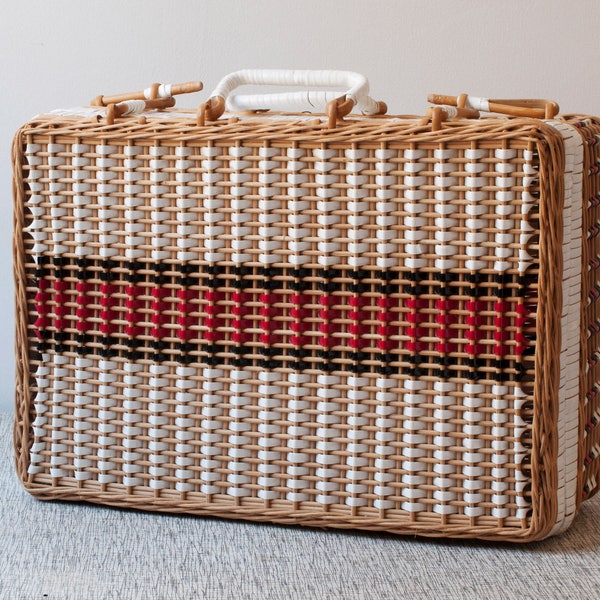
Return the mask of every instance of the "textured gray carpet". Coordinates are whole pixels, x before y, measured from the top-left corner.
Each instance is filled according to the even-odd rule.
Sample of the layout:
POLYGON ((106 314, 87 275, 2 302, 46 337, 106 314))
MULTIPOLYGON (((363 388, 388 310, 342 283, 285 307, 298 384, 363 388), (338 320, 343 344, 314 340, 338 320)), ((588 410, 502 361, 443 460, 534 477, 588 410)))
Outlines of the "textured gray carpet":
POLYGON ((316 530, 210 519, 170 516, 123 511, 98 506, 40 502, 23 491, 13 471, 11 416, 0 414, 0 598, 9 600, 178 599, 369 599, 565 599, 600 598, 600 496, 585 504, 573 527, 560 537, 527 546, 421 540, 384 535, 316 530))

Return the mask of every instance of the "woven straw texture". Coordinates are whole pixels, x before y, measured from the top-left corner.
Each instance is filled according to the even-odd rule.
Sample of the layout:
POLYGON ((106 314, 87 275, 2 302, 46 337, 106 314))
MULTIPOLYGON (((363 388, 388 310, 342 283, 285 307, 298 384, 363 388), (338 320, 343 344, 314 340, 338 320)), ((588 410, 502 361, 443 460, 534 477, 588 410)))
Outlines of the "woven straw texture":
MULTIPOLYGON (((477 122, 451 122, 435 133, 417 121, 393 118, 350 119, 331 130, 322 121, 264 117, 224 120, 201 127, 183 114, 166 112, 165 116, 106 124, 90 118, 49 115, 37 118, 17 133, 14 146, 18 373, 16 443, 18 472, 28 490, 42 498, 81 499, 120 506, 320 526, 349 527, 433 536, 475 537, 524 541, 543 537, 569 523, 580 500, 596 492, 595 368, 579 364, 581 241, 584 229, 593 230, 597 201, 582 213, 580 184, 566 186, 565 164, 575 161, 560 127, 571 130, 570 149, 597 135, 595 122, 573 119, 570 127, 528 119, 487 119, 477 122), (575 344, 561 344, 561 329, 574 322, 575 344), (578 381, 587 387, 579 408, 578 381)), ((583 190, 587 199, 597 194, 595 146, 586 145, 583 190)), ((586 306, 581 331, 596 320, 594 302, 586 306)), ((593 240, 583 259, 596 261, 593 240)))
POLYGON ((582 320, 582 336, 584 347, 584 353, 581 363, 581 395, 580 430, 583 441, 583 480, 582 498, 587 498, 599 490, 600 468, 600 430, 597 426, 600 422, 600 305, 600 283, 598 272, 600 265, 600 121, 594 117, 565 116, 565 120, 580 131, 585 146, 583 190, 583 234, 587 242, 583 244, 583 275, 582 303, 584 312, 582 320))

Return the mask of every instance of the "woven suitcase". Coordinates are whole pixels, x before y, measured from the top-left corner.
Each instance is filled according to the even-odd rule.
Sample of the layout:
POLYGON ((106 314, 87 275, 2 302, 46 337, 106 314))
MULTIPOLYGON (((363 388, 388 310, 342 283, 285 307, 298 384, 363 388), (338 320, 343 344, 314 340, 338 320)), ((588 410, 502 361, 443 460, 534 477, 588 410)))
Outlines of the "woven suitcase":
POLYGON ((123 507, 306 525, 377 530, 406 534, 528 541, 561 532, 570 524, 583 500, 598 491, 599 281, 600 254, 599 119, 558 115, 554 103, 435 97, 426 117, 385 117, 385 104, 371 100, 365 78, 350 72, 242 71, 225 77, 198 111, 175 110, 173 95, 201 86, 153 86, 143 92, 95 99, 95 106, 39 115, 18 130, 14 144, 17 391, 15 437, 17 471, 27 490, 41 499, 81 500, 123 507), (240 84, 300 84, 310 91, 253 95, 232 93, 240 84))

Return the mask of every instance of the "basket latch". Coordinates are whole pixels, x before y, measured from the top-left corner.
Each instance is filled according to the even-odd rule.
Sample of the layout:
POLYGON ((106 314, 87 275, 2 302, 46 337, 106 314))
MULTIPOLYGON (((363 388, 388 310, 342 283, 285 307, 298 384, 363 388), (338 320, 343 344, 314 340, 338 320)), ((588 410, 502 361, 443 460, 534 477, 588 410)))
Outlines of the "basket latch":
POLYGON ((496 113, 518 117, 524 117, 540 119, 552 119, 559 113, 559 105, 554 101, 543 99, 490 99, 473 96, 466 94, 462 94, 458 96, 452 96, 432 94, 427 97, 428 102, 437 105, 446 105, 447 107, 466 108, 473 109, 477 111, 496 113))
POLYGON ((203 84, 199 80, 177 84, 163 84, 155 83, 142 90, 107 96, 100 95, 91 101, 91 106, 107 107, 107 124, 112 124, 117 117, 134 115, 147 110, 168 108, 175 105, 174 95, 178 95, 197 92, 203 90, 203 84))

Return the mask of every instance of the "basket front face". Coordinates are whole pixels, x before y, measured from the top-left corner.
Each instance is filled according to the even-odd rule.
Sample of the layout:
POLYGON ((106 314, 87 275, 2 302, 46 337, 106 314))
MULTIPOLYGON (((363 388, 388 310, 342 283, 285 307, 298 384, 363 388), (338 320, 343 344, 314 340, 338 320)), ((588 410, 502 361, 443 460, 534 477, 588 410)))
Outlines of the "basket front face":
POLYGON ((26 291, 20 313, 27 326, 28 367, 20 403, 22 477, 30 491, 45 496, 272 521, 385 530, 401 533, 528 539, 547 533, 557 519, 556 494, 543 491, 558 482, 552 466, 559 448, 557 428, 546 421, 558 402, 558 373, 578 352, 562 348, 547 324, 561 301, 560 248, 552 250, 549 230, 560 230, 563 209, 549 160, 560 145, 549 146, 532 126, 417 141, 408 133, 382 128, 380 137, 303 139, 279 123, 266 133, 244 124, 193 135, 157 137, 151 124, 119 136, 112 127, 75 131, 73 122, 59 127, 49 118, 21 133, 23 240, 26 291), (539 384, 539 369, 550 369, 539 384))

